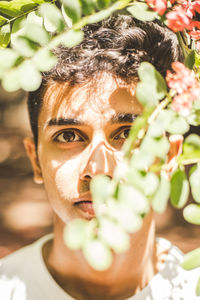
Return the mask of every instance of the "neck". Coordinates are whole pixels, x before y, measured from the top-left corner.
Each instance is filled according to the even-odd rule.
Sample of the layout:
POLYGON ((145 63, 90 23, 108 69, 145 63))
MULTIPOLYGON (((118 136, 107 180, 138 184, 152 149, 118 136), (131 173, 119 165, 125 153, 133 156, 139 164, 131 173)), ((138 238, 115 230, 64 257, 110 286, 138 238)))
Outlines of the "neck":
POLYGON ((157 262, 156 251, 154 223, 152 220, 152 216, 148 216, 144 219, 144 223, 140 231, 131 236, 131 245, 128 251, 122 254, 114 255, 113 264, 108 270, 101 272, 93 270, 87 263, 82 255, 81 251, 72 251, 65 246, 63 239, 63 232, 65 224, 59 219, 55 218, 54 240, 43 248, 43 255, 48 269, 55 281, 69 294, 76 299, 85 300, 91 299, 98 300, 102 299, 109 300, 114 299, 116 300, 125 299, 132 296, 145 287, 155 274, 157 272, 156 267, 157 262))

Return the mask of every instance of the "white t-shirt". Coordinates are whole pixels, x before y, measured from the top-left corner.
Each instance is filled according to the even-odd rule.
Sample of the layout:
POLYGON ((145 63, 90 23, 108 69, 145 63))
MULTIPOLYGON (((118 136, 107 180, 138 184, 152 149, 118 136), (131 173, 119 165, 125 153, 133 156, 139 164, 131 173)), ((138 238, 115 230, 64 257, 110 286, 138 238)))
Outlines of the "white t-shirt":
MULTIPOLYGON (((0 260, 0 300, 68 300, 75 299, 70 296, 57 284, 48 271, 44 262, 42 255, 42 248, 45 243, 53 237, 52 234, 43 237, 34 243, 21 249, 10 255, 0 260)), ((158 239, 159 245, 164 248, 169 248, 169 252, 167 255, 166 260, 161 271, 155 275, 146 287, 136 295, 127 300, 200 300, 200 297, 196 297, 195 292, 195 288, 198 278, 200 275, 200 268, 189 271, 183 270, 179 265, 180 261, 182 261, 183 255, 180 250, 179 250, 168 241, 164 239, 158 239)))

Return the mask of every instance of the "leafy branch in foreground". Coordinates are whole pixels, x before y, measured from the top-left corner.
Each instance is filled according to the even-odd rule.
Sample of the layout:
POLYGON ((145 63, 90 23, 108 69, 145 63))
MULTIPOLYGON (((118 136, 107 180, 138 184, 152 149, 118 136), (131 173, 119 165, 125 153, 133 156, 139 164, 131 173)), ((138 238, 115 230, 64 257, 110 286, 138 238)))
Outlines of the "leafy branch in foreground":
MULTIPOLYGON (((190 135, 183 141, 183 152, 179 151, 179 157, 175 159, 170 157, 169 144, 181 147, 183 135, 189 131, 190 125, 199 126, 200 122, 199 74, 200 60, 199 50, 200 46, 200 23, 197 18, 200 11, 199 1, 190 1, 186 7, 185 2, 148 0, 140 1, 121 0, 117 1, 101 0, 63 0, 59 1, 49 0, 13 0, 0 2, 0 77, 3 87, 8 91, 14 91, 21 88, 27 91, 34 91, 39 87, 42 79, 41 72, 47 72, 55 65, 57 60, 51 50, 60 45, 72 47, 80 43, 84 37, 81 28, 88 24, 100 21, 108 17, 118 10, 125 9, 136 18, 143 21, 151 21, 157 18, 176 33, 185 58, 185 64, 189 69, 178 63, 173 65, 174 73, 168 72, 167 80, 168 86, 160 74, 148 63, 144 63, 140 66, 139 73, 140 81, 137 87, 137 97, 144 107, 144 113, 136 119, 130 131, 129 137, 123 148, 124 154, 124 159, 116 169, 112 180, 106 177, 99 176, 93 179, 91 186, 96 217, 90 221, 79 219, 72 221, 66 228, 64 238, 68 246, 73 249, 81 249, 90 265, 97 270, 104 270, 112 264, 112 251, 119 253, 128 250, 130 237, 129 233, 133 233, 141 228, 144 219, 151 207, 156 211, 162 213, 166 208, 169 197, 173 206, 180 208, 185 206, 188 198, 189 185, 195 202, 188 205, 184 208, 184 218, 194 224, 200 224, 200 201, 199 197, 200 185, 200 137, 196 135, 190 135), (189 181, 184 168, 189 164, 193 164, 189 174, 189 181)), ((187 269, 200 266, 200 254, 198 249, 186 256, 183 266, 187 269)), ((200 293, 200 282, 196 292, 200 293)))

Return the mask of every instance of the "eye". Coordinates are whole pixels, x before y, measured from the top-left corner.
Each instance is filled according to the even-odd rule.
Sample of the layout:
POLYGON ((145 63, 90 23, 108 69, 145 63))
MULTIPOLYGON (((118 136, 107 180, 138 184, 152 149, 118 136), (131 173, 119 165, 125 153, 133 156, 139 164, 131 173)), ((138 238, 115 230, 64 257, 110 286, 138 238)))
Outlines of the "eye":
POLYGON ((128 127, 124 128, 125 129, 121 130, 119 134, 115 135, 114 140, 123 139, 127 139, 130 131, 130 127, 126 128, 128 127))
POLYGON ((77 142, 84 141, 84 140, 76 131, 72 130, 67 130, 63 131, 54 138, 54 142, 55 141, 62 143, 66 143, 77 142))

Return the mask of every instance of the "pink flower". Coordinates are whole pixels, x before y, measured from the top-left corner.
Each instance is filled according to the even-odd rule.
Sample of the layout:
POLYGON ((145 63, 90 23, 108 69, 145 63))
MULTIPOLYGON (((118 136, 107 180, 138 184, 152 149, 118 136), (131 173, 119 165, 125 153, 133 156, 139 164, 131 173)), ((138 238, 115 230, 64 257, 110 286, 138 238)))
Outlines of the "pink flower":
POLYGON ((190 35, 192 39, 197 40, 199 40, 200 38, 200 30, 196 30, 198 31, 193 31, 189 32, 189 36, 190 35))
POLYGON ((167 8, 167 4, 166 0, 146 0, 146 1, 150 8, 151 8, 155 11, 160 15, 163 15, 165 12, 167 8))
POLYGON ((182 63, 178 62, 174 62, 173 64, 172 62, 172 69, 176 72, 174 73, 167 71, 167 73, 166 80, 170 88, 175 90, 177 94, 173 99, 172 103, 172 107, 175 111, 180 112, 182 113, 180 114, 188 115, 192 106, 193 102, 199 99, 200 101, 200 84, 197 80, 194 72, 185 67, 182 63))
POLYGON ((187 16, 192 19, 195 14, 194 4, 194 0, 193 2, 190 0, 184 0, 182 3, 181 1, 181 5, 184 10, 185 11, 187 16))
POLYGON ((193 72, 184 66, 185 65, 179 62, 173 62, 172 65, 172 69, 176 72, 174 73, 167 71, 167 73, 166 80, 170 88, 175 90, 178 94, 180 94, 186 91, 190 88, 195 85, 196 81, 195 75, 194 72, 193 72))
POLYGON ((188 115, 192 106, 192 102, 190 98, 190 94, 189 93, 186 93, 182 94, 175 96, 172 102, 172 109, 177 112, 181 112, 184 115, 188 115))
POLYGON ((190 21, 191 21, 189 17, 188 17, 186 13, 182 8, 177 6, 174 10, 167 13, 166 16, 168 22, 168 27, 175 32, 179 31, 183 31, 185 29, 190 25, 190 21))
POLYGON ((193 2, 193 6, 194 10, 198 13, 200 13, 200 0, 197 0, 193 2))

